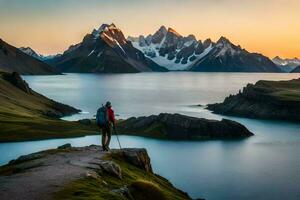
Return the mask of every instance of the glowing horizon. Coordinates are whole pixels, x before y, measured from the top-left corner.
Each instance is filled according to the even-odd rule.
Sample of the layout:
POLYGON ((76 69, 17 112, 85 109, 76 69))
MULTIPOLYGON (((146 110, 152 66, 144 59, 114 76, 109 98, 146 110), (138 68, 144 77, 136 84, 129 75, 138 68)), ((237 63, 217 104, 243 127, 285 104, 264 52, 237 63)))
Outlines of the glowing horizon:
POLYGON ((123 32, 127 36, 133 36, 153 34, 161 25, 171 27, 184 36, 191 34, 195 35, 197 39, 202 40, 209 38, 216 42, 222 35, 237 45, 241 46, 251 52, 261 53, 271 58, 278 56, 285 58, 300 57, 300 28, 298 24, 300 20, 300 15, 299 11, 300 1, 292 0, 267 0, 263 1, 247 0, 188 0, 184 1, 176 0, 153 0, 149 1, 127 0, 116 0, 112 1, 98 0, 81 1, 77 0, 46 0, 42 1, 34 0, 0 0, 0 38, 17 47, 28 46, 44 55, 61 53, 71 45, 80 42, 86 33, 90 33, 93 28, 97 28, 103 23, 115 23, 123 32))

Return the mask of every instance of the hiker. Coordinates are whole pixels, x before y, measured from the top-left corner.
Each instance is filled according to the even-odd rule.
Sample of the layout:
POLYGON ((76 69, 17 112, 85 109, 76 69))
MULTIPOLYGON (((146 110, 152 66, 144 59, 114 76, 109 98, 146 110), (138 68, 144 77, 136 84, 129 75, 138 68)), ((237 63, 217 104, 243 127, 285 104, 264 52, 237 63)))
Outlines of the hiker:
POLYGON ((103 106, 97 110, 96 121, 96 122, 98 126, 102 131, 102 145, 103 151, 108 151, 111 138, 112 125, 114 129, 115 127, 115 117, 113 109, 112 111, 112 106, 110 102, 109 101, 105 104, 105 106, 101 105, 103 106))

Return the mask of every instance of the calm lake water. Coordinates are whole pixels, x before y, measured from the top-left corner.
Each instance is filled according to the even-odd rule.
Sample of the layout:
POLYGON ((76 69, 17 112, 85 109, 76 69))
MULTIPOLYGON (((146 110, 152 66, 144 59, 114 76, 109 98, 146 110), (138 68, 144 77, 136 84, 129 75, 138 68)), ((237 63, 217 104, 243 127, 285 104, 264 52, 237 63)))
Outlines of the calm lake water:
MULTIPOLYGON (((212 73, 150 73, 107 75, 81 74, 70 74, 63 76, 25 76, 31 87, 41 93, 56 100, 82 109, 82 114, 65 118, 69 120, 92 117, 99 106, 110 99, 119 118, 156 114, 163 112, 180 113, 198 117, 203 117, 216 119, 227 118, 241 122, 257 135, 248 139, 237 141, 210 141, 188 142, 164 141, 139 137, 125 136, 120 137, 121 142, 124 147, 145 147, 149 152, 155 172, 167 178, 177 187, 188 192, 193 198, 200 197, 210 200, 227 199, 300 199, 300 124, 277 121, 259 120, 231 117, 216 115, 202 108, 194 105, 221 102, 227 95, 236 93, 248 83, 253 83, 259 80, 287 80, 300 77, 300 74, 212 73)), ((100 144, 100 136, 87 136, 87 137, 68 139, 57 139, 42 141, 11 143, 0 143, 0 164, 4 164, 20 155, 55 147, 69 142, 74 146, 83 146, 91 144, 100 144)), ((117 147, 116 139, 112 138, 112 146, 117 147)))

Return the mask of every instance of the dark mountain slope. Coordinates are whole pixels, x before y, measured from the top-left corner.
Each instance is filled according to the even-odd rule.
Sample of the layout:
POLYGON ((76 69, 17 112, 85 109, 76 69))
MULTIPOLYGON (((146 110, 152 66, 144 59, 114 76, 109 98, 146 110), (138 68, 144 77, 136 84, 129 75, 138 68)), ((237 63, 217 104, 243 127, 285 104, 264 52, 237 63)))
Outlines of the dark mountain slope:
POLYGON ((58 70, 39 60, 33 57, 28 55, 17 48, 16 48, 12 46, 0 39, 0 69, 1 71, 12 72, 17 72, 23 75, 46 75, 59 74, 58 70))
POLYGON ((293 71, 292 69, 291 73, 300 73, 300 66, 296 67, 293 71))

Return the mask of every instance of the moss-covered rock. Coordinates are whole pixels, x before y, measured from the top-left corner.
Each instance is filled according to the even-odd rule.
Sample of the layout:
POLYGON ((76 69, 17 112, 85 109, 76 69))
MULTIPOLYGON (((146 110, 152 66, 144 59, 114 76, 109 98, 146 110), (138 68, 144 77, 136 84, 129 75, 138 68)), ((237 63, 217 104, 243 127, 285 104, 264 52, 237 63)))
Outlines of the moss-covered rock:
POLYGON ((159 186, 149 181, 142 180, 139 180, 132 182, 129 188, 130 193, 134 200, 152 200, 154 199, 159 200, 167 200, 167 198, 166 196, 159 186))

